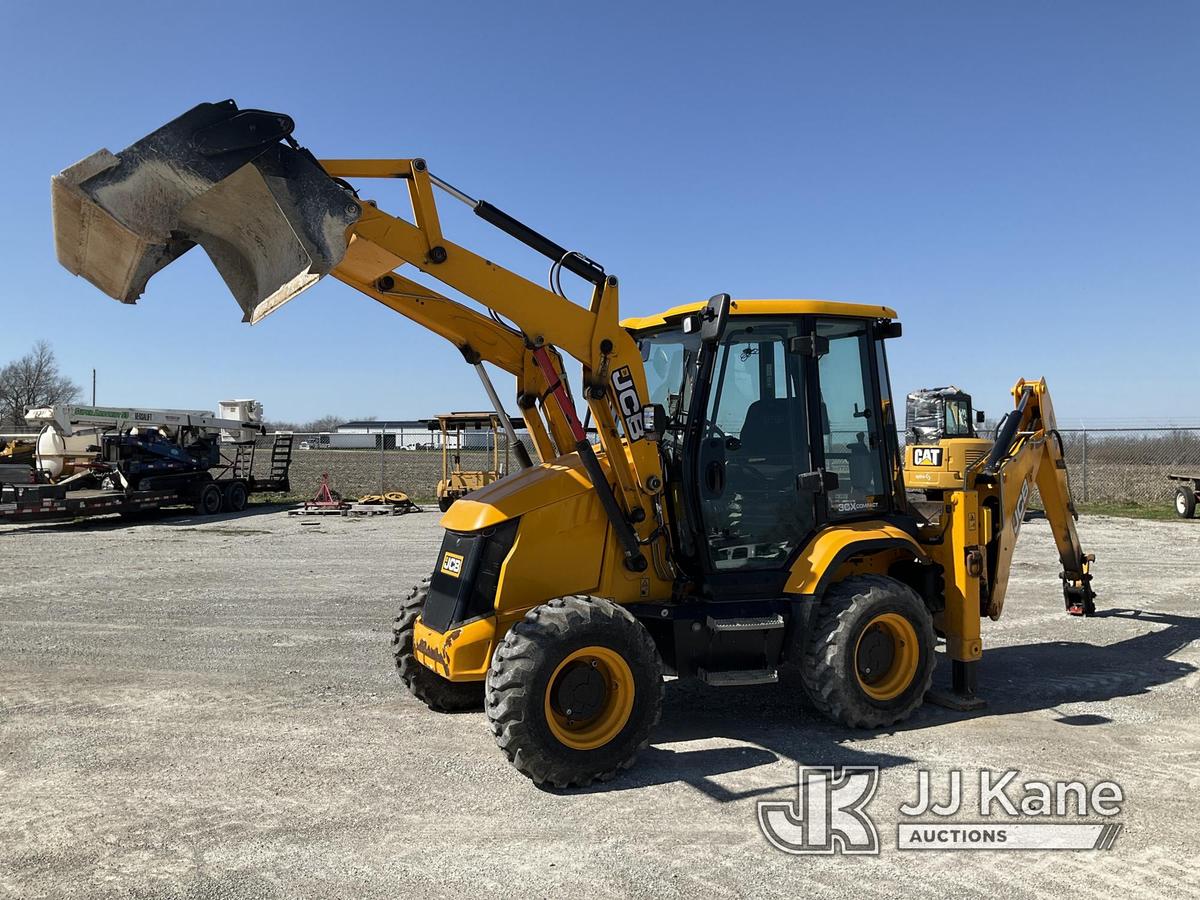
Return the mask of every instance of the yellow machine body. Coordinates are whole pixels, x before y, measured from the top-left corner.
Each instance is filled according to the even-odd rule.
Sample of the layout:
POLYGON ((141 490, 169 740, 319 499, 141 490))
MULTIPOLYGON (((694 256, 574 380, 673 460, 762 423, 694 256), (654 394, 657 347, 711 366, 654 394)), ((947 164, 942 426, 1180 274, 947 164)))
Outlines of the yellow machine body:
MULTIPOLYGON (((488 483, 485 476, 445 512, 444 536, 424 606, 412 629, 412 657, 450 684, 484 680, 501 641, 527 613, 556 599, 583 594, 625 607, 651 635, 668 669, 692 675, 746 652, 749 638, 769 668, 793 654, 806 615, 848 576, 886 576, 934 610, 956 669, 981 655, 980 617, 1001 612, 1013 548, 1032 485, 1038 486, 1062 556, 1068 603, 1091 604, 1089 560, 1079 548, 1065 468, 1044 381, 1016 383, 1014 411, 994 444, 957 439, 941 445, 937 466, 900 453, 883 344, 901 333, 893 309, 815 300, 731 300, 727 295, 620 322, 617 277, 434 176, 422 158, 318 161, 291 140, 290 118, 225 103, 199 106, 118 154, 99 151, 53 179, 54 222, 60 262, 124 303, 133 303, 153 274, 196 243, 210 254, 250 322, 263 318, 327 274, 450 341, 487 382, 483 362, 515 377, 518 409, 537 455, 533 465, 488 483), (437 190, 471 206, 476 215, 553 260, 548 289, 449 240, 441 229, 437 190), (393 216, 359 195, 351 180, 397 180, 408 188, 411 218, 393 216), (942 492, 935 516, 918 515, 906 501, 905 486, 942 492), (486 307, 486 314, 408 277, 400 269, 419 271, 486 307), (587 303, 574 303, 558 287, 564 270, 591 286, 587 303), (582 389, 576 398, 565 383, 564 355, 582 365, 582 389), (726 407, 711 408, 723 397, 741 398, 735 425, 726 407), (770 512, 792 502, 801 525, 770 512), (651 392, 646 360, 663 367, 651 392), (579 420, 581 403, 595 430, 594 442, 579 420)), ((902 646, 906 630, 880 614, 872 634, 902 646)), ((626 677, 599 647, 590 664, 626 677)))
POLYGON ((964 487, 966 473, 983 461, 992 448, 992 440, 980 438, 947 438, 935 444, 906 445, 904 449, 905 458, 904 479, 906 487, 913 490, 960 490, 964 487))

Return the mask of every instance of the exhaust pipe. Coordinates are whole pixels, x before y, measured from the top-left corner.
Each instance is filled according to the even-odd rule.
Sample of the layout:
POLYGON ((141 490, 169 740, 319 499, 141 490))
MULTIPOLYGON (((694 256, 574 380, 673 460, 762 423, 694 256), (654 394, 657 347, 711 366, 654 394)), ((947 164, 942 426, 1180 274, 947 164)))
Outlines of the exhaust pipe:
POLYGON ((151 277, 198 243, 208 254, 243 311, 243 320, 254 323, 335 269, 347 251, 347 231, 363 212, 351 191, 327 175, 315 158, 291 139, 294 123, 287 115, 254 109, 240 110, 232 100, 199 105, 116 154, 101 149, 51 179, 53 225, 58 259, 68 271, 86 278, 106 294, 124 303, 135 303, 151 277))

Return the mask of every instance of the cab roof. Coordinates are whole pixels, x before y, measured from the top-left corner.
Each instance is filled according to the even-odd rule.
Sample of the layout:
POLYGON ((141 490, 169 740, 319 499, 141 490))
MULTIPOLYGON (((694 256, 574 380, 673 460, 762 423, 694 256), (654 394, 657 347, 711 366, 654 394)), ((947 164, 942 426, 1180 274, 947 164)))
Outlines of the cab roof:
MULTIPOLYGON (((861 318, 873 318, 894 319, 897 315, 896 311, 884 306, 813 299, 738 299, 731 302, 730 315, 779 315, 812 314, 861 318)), ((686 315, 698 312, 706 307, 708 301, 699 301, 677 306, 655 315, 626 318, 621 323, 625 328, 636 331, 665 325, 674 322, 686 315)))

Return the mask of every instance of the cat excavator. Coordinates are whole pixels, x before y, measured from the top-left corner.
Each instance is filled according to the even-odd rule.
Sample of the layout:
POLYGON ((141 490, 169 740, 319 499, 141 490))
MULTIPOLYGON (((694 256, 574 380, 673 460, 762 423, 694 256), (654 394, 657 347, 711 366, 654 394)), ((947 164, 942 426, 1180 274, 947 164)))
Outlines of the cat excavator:
POLYGON ((1044 380, 1017 381, 1014 406, 989 455, 930 510, 916 510, 906 496, 885 347, 902 333, 895 311, 884 306, 811 300, 736 300, 723 293, 640 318, 618 319, 619 279, 599 264, 433 174, 423 158, 319 160, 295 141, 291 117, 225 102, 200 104, 117 154, 102 149, 51 179, 54 229, 60 263, 121 302, 135 303, 152 275, 198 243, 210 257, 250 322, 257 322, 327 274, 448 340, 478 373, 502 423, 509 419, 484 363, 515 378, 514 400, 536 451, 517 471, 456 501, 442 517, 443 541, 430 574, 401 601, 392 636, 396 667, 410 692, 435 710, 484 709, 498 744, 516 768, 539 784, 574 787, 610 777, 631 765, 660 717, 664 675, 698 678, 714 686, 774 683, 790 664, 817 711, 847 726, 880 730, 901 722, 929 697, 960 708, 979 706, 975 675, 983 652, 980 619, 1001 614, 1015 542, 1032 485, 1039 488, 1057 535, 1070 543, 1062 575, 1068 612, 1086 614, 1094 609, 1089 558, 1079 550, 1062 453, 1044 380), (550 260, 546 288, 455 243, 442 230, 439 199, 463 202, 477 216, 550 260), (358 191, 371 178, 403 182, 412 203, 410 216, 392 216, 358 191), (930 691, 938 635, 951 665, 948 690, 930 691), (414 269, 478 303, 483 312, 411 278, 414 269), (583 280, 591 295, 583 305, 565 295, 564 272, 583 280), (583 379, 569 387, 564 358, 579 362, 583 379), (597 432, 593 443, 579 415, 582 406, 597 432))

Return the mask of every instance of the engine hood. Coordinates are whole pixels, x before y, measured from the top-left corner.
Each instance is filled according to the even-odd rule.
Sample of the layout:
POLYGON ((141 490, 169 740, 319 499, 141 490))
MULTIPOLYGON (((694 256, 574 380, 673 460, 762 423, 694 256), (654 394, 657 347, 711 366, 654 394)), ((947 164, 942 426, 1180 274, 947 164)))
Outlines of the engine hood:
POLYGON ((573 453, 513 474, 475 491, 455 502, 439 521, 443 528, 456 531, 473 531, 494 526, 532 511, 579 495, 592 490, 592 485, 577 454, 573 453))

